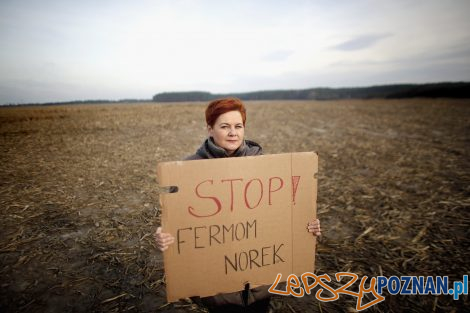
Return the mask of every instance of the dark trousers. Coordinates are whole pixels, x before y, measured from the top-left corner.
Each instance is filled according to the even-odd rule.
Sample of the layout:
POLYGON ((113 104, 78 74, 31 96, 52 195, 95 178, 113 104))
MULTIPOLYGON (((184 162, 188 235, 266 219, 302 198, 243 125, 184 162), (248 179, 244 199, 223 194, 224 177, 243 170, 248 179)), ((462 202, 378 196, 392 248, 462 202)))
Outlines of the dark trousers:
POLYGON ((269 312, 269 307, 270 299, 268 298, 269 299, 260 300, 255 302, 250 305, 246 306, 232 305, 224 305, 220 306, 208 307, 210 313, 243 313, 241 312, 248 313, 265 313, 269 312))

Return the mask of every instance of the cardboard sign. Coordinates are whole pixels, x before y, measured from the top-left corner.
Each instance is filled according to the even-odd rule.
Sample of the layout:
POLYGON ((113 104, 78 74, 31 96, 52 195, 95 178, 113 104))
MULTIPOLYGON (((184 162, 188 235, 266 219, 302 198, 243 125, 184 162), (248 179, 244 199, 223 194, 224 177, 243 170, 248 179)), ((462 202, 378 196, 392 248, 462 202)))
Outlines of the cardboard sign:
POLYGON ((273 283, 278 273, 282 273, 284 279, 291 274, 299 275, 314 271, 315 237, 307 231, 307 223, 316 217, 317 180, 313 177, 318 170, 318 156, 311 152, 272 155, 158 163, 157 176, 161 187, 177 186, 178 192, 160 194, 162 209, 162 230, 175 236, 175 242, 164 253, 164 260, 168 302, 191 296, 206 296, 243 290, 246 283, 252 288, 273 283))

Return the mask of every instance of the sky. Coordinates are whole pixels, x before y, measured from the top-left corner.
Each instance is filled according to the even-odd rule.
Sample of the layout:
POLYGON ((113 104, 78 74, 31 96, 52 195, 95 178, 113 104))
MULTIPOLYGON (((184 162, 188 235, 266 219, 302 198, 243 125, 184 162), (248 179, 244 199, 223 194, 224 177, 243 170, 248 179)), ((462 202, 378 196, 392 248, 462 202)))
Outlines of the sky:
POLYGON ((40 1, 12 0, 0 0, 0 104, 17 103, 37 103, 95 99, 150 99, 157 93, 175 91, 205 91, 215 93, 230 93, 277 89, 301 89, 319 87, 349 87, 404 83, 421 83, 451 81, 470 81, 470 1, 466 0, 356 0, 319 1, 297 0, 250 0, 223 1, 213 0, 99 0, 44 0, 40 1))

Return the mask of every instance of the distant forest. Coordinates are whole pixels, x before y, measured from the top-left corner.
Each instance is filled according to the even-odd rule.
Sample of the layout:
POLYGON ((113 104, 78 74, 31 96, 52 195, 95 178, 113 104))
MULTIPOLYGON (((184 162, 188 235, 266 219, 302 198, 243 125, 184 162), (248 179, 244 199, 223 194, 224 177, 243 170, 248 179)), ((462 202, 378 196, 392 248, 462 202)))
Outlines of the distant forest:
MULTIPOLYGON (((401 98, 470 98, 470 82, 444 82, 442 83, 382 85, 378 86, 347 88, 321 88, 255 91, 253 92, 216 94, 200 91, 176 92, 165 92, 154 95, 152 99, 155 102, 185 102, 202 101, 206 102, 219 98, 232 96, 237 97, 243 100, 325 100, 348 99, 368 99, 377 98, 394 99, 401 98)), ((123 99, 119 100, 93 99, 88 100, 81 100, 43 103, 26 103, 22 104, 14 103, 0 105, 0 107, 15 106, 42 105, 94 104, 113 103, 136 103, 152 101, 148 99, 123 99)))
POLYGON ((229 96, 237 97, 243 100, 324 100, 347 99, 360 99, 383 98, 387 99, 424 97, 425 98, 470 98, 470 82, 456 82, 454 83, 407 84, 386 85, 366 87, 348 88, 313 88, 307 89, 275 90, 259 91, 239 93, 221 94, 214 94, 207 92, 200 91, 178 92, 166 92, 157 94, 153 97, 153 101, 160 102, 206 101, 229 96))

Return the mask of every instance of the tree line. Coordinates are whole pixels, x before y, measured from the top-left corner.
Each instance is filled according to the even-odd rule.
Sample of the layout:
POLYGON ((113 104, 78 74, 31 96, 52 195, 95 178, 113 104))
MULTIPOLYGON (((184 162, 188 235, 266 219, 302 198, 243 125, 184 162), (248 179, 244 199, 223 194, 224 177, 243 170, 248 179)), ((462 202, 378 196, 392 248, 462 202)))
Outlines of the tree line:
POLYGON ((470 98, 470 83, 466 82, 460 82, 450 83, 409 84, 383 85, 378 86, 347 88, 313 88, 307 89, 273 90, 259 91, 240 93, 235 93, 213 94, 209 92, 199 91, 177 92, 169 92, 159 93, 153 96, 153 101, 160 102, 210 101, 219 98, 231 96, 239 98, 243 100, 325 100, 348 99, 360 99, 383 98, 388 99, 425 97, 426 98, 470 98))
MULTIPOLYGON (((382 98, 389 99, 422 97, 423 98, 470 98, 470 82, 444 82, 443 83, 411 84, 379 85, 378 86, 342 88, 319 88, 280 90, 269 90, 239 93, 224 93, 214 94, 209 92, 199 91, 175 92, 165 92, 156 94, 151 98, 155 102, 188 102, 201 101, 205 102, 224 97, 237 97, 243 100, 326 100, 349 99, 363 99, 382 98)), ((56 102, 38 103, 27 103, 23 104, 13 103, 0 105, 0 107, 15 106, 38 105, 100 104, 113 103, 133 103, 148 102, 150 99, 131 99, 109 100, 104 99, 96 100, 91 99, 89 100, 80 100, 56 102)))

